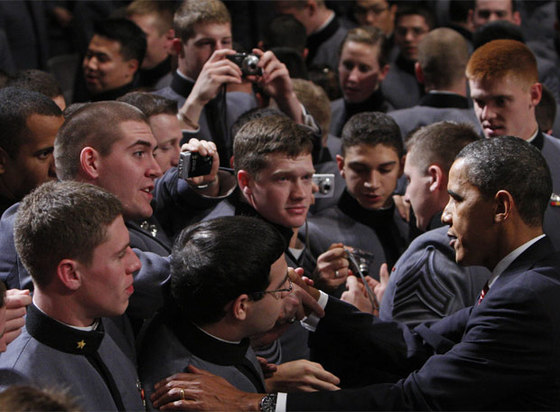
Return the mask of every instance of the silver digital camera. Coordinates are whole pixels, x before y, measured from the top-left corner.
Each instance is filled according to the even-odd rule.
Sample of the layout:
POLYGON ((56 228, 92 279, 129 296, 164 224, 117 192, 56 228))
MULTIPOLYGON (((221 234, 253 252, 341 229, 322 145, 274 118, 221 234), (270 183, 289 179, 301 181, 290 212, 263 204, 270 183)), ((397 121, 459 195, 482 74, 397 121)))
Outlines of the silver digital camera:
POLYGON ((314 194, 315 198, 330 198, 334 196, 335 178, 334 174, 314 174, 312 178, 314 184, 318 187, 318 191, 314 194))

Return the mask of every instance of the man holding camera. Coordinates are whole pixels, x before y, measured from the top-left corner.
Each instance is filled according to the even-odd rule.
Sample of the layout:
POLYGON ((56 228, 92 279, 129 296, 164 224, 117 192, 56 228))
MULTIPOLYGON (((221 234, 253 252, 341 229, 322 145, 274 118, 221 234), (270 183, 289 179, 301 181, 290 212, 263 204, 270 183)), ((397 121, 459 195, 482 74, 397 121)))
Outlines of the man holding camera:
POLYGON ((174 23, 176 35, 173 46, 178 55, 178 68, 169 87, 156 93, 178 102, 179 116, 185 129, 194 137, 215 142, 223 165, 228 164, 231 153, 232 141, 229 131, 234 121, 243 113, 257 106, 257 101, 247 80, 257 84, 268 96, 273 97, 282 111, 299 123, 304 122, 303 109, 293 91, 288 70, 272 53, 254 49, 252 53, 259 58, 257 74, 244 73, 240 66, 233 61, 241 61, 240 57, 232 58, 237 53, 232 49, 231 18, 225 5, 220 0, 188 0, 175 12, 174 23))

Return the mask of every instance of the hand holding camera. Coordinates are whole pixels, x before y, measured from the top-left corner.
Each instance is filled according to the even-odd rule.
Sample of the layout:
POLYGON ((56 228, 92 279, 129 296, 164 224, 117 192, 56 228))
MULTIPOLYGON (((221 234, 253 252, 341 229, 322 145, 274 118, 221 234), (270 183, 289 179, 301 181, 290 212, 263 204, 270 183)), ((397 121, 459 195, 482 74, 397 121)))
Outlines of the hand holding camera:
POLYGON ((219 157, 217 149, 214 142, 191 138, 189 142, 183 145, 178 167, 178 173, 180 177, 188 181, 190 185, 200 190, 204 190, 207 195, 215 196, 219 190, 218 172, 219 164, 219 157))

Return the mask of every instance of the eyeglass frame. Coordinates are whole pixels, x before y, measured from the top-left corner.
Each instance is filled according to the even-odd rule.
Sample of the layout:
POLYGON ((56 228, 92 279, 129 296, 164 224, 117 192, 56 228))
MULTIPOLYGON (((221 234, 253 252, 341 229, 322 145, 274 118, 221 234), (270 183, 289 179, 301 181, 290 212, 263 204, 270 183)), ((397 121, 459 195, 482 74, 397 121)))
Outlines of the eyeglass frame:
POLYGON ((277 300, 284 298, 282 297, 278 298, 276 294, 276 293, 280 293, 284 292, 291 293, 293 290, 293 283, 291 279, 288 273, 282 284, 284 284, 287 280, 289 285, 288 288, 281 288, 273 290, 268 290, 249 293, 253 297, 255 297, 260 296, 256 299, 261 299, 266 294, 270 294, 277 300))

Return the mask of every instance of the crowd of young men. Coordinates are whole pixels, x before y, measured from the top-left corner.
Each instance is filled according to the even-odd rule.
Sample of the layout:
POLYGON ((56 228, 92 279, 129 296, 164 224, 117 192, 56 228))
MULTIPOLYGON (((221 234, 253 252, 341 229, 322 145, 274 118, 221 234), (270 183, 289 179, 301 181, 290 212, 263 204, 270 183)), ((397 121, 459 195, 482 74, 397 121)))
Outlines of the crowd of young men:
POLYGON ((22 395, 31 386, 62 393, 83 410, 203 409, 282 410, 560 409, 557 302, 560 290, 560 194, 560 141, 543 131, 535 115, 543 93, 541 67, 529 46, 515 39, 494 39, 473 49, 468 28, 479 33, 496 19, 522 24, 514 1, 480 0, 456 22, 464 29, 436 28, 436 11, 424 5, 372 0, 353 1, 346 20, 320 0, 274 1, 275 11, 292 17, 275 20, 266 40, 273 50, 248 49, 257 61, 248 63, 233 44, 231 12, 220 0, 186 0, 178 4, 136 0, 111 18, 95 23, 74 89, 74 103, 66 108, 65 95, 52 75, 30 69, 9 75, 0 94, 0 353, 0 390, 22 395), (337 85, 319 93, 307 80, 294 80, 292 71, 306 75, 302 61, 311 74, 318 63, 338 72, 339 98, 327 103, 337 85), (298 50, 277 44, 282 27, 298 28, 289 39, 298 50), (280 59, 296 55, 296 63, 280 59))

